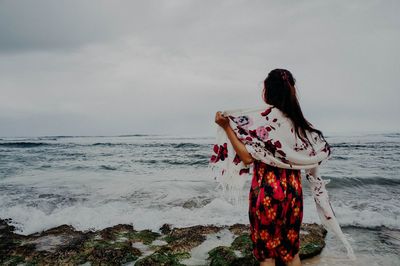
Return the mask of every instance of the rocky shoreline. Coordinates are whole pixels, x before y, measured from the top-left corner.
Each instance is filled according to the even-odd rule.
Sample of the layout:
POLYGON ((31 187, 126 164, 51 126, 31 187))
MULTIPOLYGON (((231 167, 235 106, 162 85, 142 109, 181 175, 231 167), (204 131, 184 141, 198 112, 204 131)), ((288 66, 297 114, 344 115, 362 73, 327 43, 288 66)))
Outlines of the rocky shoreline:
MULTIPOLYGON (((135 265, 139 266, 168 265, 174 266, 183 265, 258 265, 251 253, 251 243, 248 225, 238 224, 229 226, 199 225, 182 228, 173 228, 166 223, 156 232, 149 230, 135 230, 132 225, 120 224, 97 231, 77 231, 71 226, 65 224, 60 226, 26 236, 15 233, 10 219, 0 219, 0 265, 135 265), (206 242, 210 237, 218 238, 221 233, 229 234, 233 241, 227 246, 222 245, 215 247, 210 246, 210 250, 206 250, 203 263, 193 263, 194 250, 202 245, 207 247, 206 242)), ((319 254, 325 246, 326 229, 317 224, 303 224, 301 232, 301 246, 300 255, 301 259, 309 258, 319 254)))

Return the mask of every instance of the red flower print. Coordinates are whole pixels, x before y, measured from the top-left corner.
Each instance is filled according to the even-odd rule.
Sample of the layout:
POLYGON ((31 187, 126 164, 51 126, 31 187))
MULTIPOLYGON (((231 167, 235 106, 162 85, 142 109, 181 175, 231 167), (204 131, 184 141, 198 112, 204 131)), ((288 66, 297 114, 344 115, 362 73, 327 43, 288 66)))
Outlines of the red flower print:
POLYGON ((279 148, 283 147, 282 146, 279 140, 274 142, 275 147, 279 148))
POLYGON ((266 177, 268 184, 271 184, 276 181, 276 179, 275 174, 271 171, 269 172, 268 173, 266 177))
POLYGON ((298 216, 300 213, 300 208, 296 206, 293 210, 293 214, 294 216, 298 216))
POLYGON ((271 207, 266 209, 265 210, 261 216, 262 217, 259 217, 261 224, 266 225, 268 225, 275 220, 277 213, 276 207, 272 208, 271 207))
POLYGON ((244 169, 240 169, 239 174, 240 175, 244 174, 249 173, 249 168, 242 168, 244 169))
POLYGON ((278 180, 274 182, 271 185, 271 186, 273 189, 273 198, 277 199, 275 200, 280 200, 280 201, 284 199, 285 196, 279 181, 278 180))
POLYGON ((280 246, 279 248, 279 252, 281 259, 285 262, 287 262, 293 259, 293 256, 290 255, 287 250, 284 246, 280 246))
POLYGON ((255 242, 256 242, 259 237, 258 230, 255 229, 252 233, 251 236, 252 234, 252 241, 255 242))
POLYGON ((282 156, 286 156, 286 153, 285 152, 281 150, 277 150, 276 152, 278 153, 282 156))
POLYGON ((291 207, 293 208, 295 205, 296 200, 294 197, 291 202, 291 207))
POLYGON ((293 229, 290 229, 288 232, 287 237, 292 243, 296 240, 297 236, 297 232, 293 229))
POLYGON ((266 196, 263 200, 263 204, 265 208, 269 207, 271 204, 271 198, 267 196, 267 198, 266 196))
POLYGON ((216 154, 211 156, 210 162, 215 163, 219 161, 219 160, 223 161, 228 157, 227 144, 227 143, 222 144, 224 145, 214 145, 213 148, 213 152, 216 154))
POLYGON ((215 153, 218 153, 219 147, 218 145, 214 145, 213 150, 215 153))
POLYGON ((273 249, 277 247, 281 242, 279 238, 277 237, 274 238, 266 244, 268 249, 273 249))
MULTIPOLYGON (((269 108, 262 112, 261 115, 262 116, 266 116, 271 112, 272 108, 273 107, 269 107, 269 108)), ((268 121, 268 118, 267 119, 268 121)))
POLYGON ((243 128, 240 126, 235 127, 237 128, 239 134, 242 135, 248 135, 247 131, 243 128))
POLYGON ((236 165, 240 163, 242 161, 238 155, 239 154, 236 154, 233 161, 235 164, 236 165))
POLYGON ((266 141, 268 138, 268 130, 263 126, 261 126, 256 129, 256 134, 262 141, 266 141))
POLYGON ((271 209, 271 208, 267 210, 267 217, 271 220, 275 219, 276 215, 276 211, 275 209, 271 209))
MULTIPOLYGON (((302 210, 303 205, 300 180, 301 174, 300 170, 282 169, 277 169, 270 165, 259 162, 255 162, 251 189, 249 195, 249 215, 251 228, 251 237, 253 245, 253 255, 260 261, 270 257, 278 257, 285 262, 290 261, 298 251, 299 247, 299 237, 300 227, 303 215, 302 210), (293 185, 298 188, 298 190, 292 189, 293 185), (258 230, 256 234, 253 231, 258 230)), ((274 140, 270 144, 277 149, 274 140)))
POLYGON ((258 170, 258 174, 259 176, 263 176, 264 174, 264 170, 266 169, 262 168, 259 168, 258 170))
MULTIPOLYGON (((277 153, 284 157, 286 156, 286 153, 283 151, 279 149, 282 148, 282 145, 280 141, 278 140, 273 143, 271 142, 273 141, 269 140, 264 144, 266 144, 265 147, 275 155, 275 153, 277 153)), ((282 157, 281 159, 283 159, 282 157)))
POLYGON ((287 182, 286 178, 282 178, 284 179, 281 179, 281 184, 284 190, 286 191, 287 187, 287 182))
POLYGON ((249 130, 249 135, 254 138, 258 138, 259 139, 258 135, 257 134, 256 130, 249 130))
POLYGON ((293 258, 290 254, 285 254, 287 255, 282 256, 282 260, 285 262, 291 261, 293 258))
POLYGON ((299 191, 299 188, 301 188, 301 185, 295 177, 294 174, 291 174, 290 177, 290 182, 291 186, 296 190, 294 191, 299 191))
POLYGON ((262 230, 260 233, 260 237, 262 240, 266 240, 269 236, 268 232, 266 230, 262 230))

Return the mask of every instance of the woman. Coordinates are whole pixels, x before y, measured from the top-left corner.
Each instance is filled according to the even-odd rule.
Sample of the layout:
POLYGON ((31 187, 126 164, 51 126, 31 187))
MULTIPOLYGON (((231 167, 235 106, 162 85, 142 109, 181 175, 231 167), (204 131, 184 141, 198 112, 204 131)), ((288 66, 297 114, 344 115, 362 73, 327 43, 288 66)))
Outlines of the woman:
MULTIPOLYGON (((293 166, 282 168, 273 161, 269 164, 253 157, 252 154, 257 154, 249 143, 250 135, 263 143, 262 147, 272 154, 276 154, 277 159, 281 162, 290 164, 290 161, 285 159, 286 154, 282 151, 275 153, 282 144, 278 141, 272 142, 267 133, 276 128, 258 127, 263 130, 246 131, 242 126, 249 122, 247 116, 234 117, 230 116, 226 117, 220 112, 216 112, 215 122, 223 128, 239 159, 247 166, 253 163, 253 174, 249 196, 249 215, 251 234, 253 245, 253 254, 261 265, 275 265, 275 260, 279 260, 290 265, 301 265, 299 256, 300 240, 300 228, 303 216, 303 201, 300 169, 289 169, 293 166), (235 122, 237 126, 233 130, 230 124, 229 119, 235 122), (244 138, 237 137, 244 133, 244 138)), ((280 135, 295 135, 304 147, 309 147, 313 145, 307 132, 314 132, 324 141, 322 132, 314 128, 304 117, 297 99, 295 87, 295 80, 290 72, 284 69, 274 69, 268 75, 264 82, 263 98, 269 108, 260 114, 268 120, 268 114, 275 112, 275 117, 281 115, 288 118, 291 123, 288 132, 281 132, 280 135)), ((296 145, 293 152, 306 149, 296 145)), ((329 145, 325 144, 324 150, 330 155, 329 145)), ((221 156, 215 156, 213 160, 220 160, 221 156)), ((315 155, 314 148, 310 156, 315 155)), ((269 118, 271 119, 275 122, 277 118, 269 118)))

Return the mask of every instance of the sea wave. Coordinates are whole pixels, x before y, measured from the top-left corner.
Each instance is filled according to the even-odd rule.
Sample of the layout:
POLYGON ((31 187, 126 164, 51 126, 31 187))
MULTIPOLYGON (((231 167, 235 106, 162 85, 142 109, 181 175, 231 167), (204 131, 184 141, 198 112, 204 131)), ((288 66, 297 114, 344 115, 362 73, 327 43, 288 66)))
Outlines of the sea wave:
POLYGON ((385 215, 373 210, 356 210, 349 208, 335 208, 335 213, 342 227, 343 226, 351 226, 361 228, 375 229, 385 227, 394 230, 400 230, 400 225, 398 221, 398 215, 393 214, 389 216, 385 215))
POLYGON ((359 178, 351 177, 336 177, 324 176, 323 179, 330 179, 330 183, 326 187, 333 188, 351 187, 358 186, 367 186, 371 185, 390 186, 399 186, 400 184, 400 179, 393 178, 377 177, 359 178))
POLYGON ((184 159, 185 158, 179 159, 137 159, 132 161, 132 162, 144 164, 149 165, 153 165, 155 166, 160 164, 169 165, 186 165, 191 166, 200 165, 204 166, 208 164, 208 157, 201 157, 201 159, 199 159, 193 160, 192 158, 188 158, 184 159))
POLYGON ((385 149, 389 148, 390 149, 396 149, 400 147, 399 143, 397 142, 371 142, 360 144, 354 144, 346 142, 342 142, 344 143, 337 143, 331 144, 331 147, 334 148, 344 148, 349 149, 347 148, 354 149, 375 149, 373 148, 385 149))
POLYGON ((100 168, 104 170, 117 170, 117 168, 115 167, 110 166, 106 165, 101 165, 100 168))
MULTIPOLYGON (((101 146, 110 147, 114 146, 116 147, 120 146, 133 147, 154 148, 168 148, 179 149, 198 148, 202 148, 206 147, 211 149, 211 144, 186 143, 161 143, 157 142, 153 143, 123 143, 117 142, 119 143, 105 142, 95 142, 97 143, 90 144, 86 144, 86 145, 93 146, 101 146)), ((80 145, 85 146, 85 144, 80 145)))
POLYGON ((119 135, 115 137, 142 137, 153 136, 155 135, 143 134, 128 134, 124 135, 119 135))
MULTIPOLYGON (((79 230, 86 230, 92 228, 99 229, 121 223, 132 223, 136 229, 146 229, 157 230, 165 223, 182 227, 202 224, 229 225, 236 223, 241 223, 248 224, 247 209, 247 205, 240 206, 236 206, 220 198, 210 200, 207 204, 199 208, 187 208, 180 206, 165 208, 145 208, 133 205, 129 202, 116 200, 101 202, 95 206, 92 202, 78 201, 71 205, 57 208, 50 212, 46 212, 41 208, 37 206, 31 206, 21 205, 0 209, 0 218, 12 218, 14 222, 18 225, 18 231, 24 234, 32 233, 47 229, 62 224, 69 224, 75 227, 79 230)), ((348 208, 335 208, 335 213, 342 228, 351 227, 364 228, 374 230, 378 230, 378 228, 388 228, 392 230, 400 230, 396 216, 386 217, 377 212, 370 210, 359 211, 348 208)), ((309 219, 302 222, 320 222, 314 209, 312 201, 311 205, 307 206, 305 211, 308 215, 309 219)))
POLYGON ((396 231, 400 233, 400 228, 395 228, 389 227, 385 225, 373 225, 375 226, 362 224, 356 225, 352 225, 346 224, 348 225, 341 225, 341 228, 347 229, 351 228, 358 229, 364 229, 368 230, 377 231, 387 230, 396 231))
POLYGON ((1 142, 0 145, 0 147, 15 148, 29 148, 45 146, 51 145, 53 144, 41 142, 1 142))

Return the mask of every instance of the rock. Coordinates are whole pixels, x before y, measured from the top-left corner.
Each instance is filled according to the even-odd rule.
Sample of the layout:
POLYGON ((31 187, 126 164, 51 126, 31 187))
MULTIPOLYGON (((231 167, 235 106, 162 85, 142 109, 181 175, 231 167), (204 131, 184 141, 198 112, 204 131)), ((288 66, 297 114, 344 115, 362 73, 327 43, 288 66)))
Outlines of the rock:
POLYGON ((193 198, 194 199, 187 200, 187 201, 183 203, 182 207, 187 209, 200 208, 206 205, 211 202, 211 199, 207 199, 193 198))
POLYGON ((140 250, 136 248, 132 247, 131 242, 127 241, 123 242, 110 242, 103 240, 92 240, 85 243, 84 247, 83 252, 84 257, 86 257, 87 261, 90 261, 92 265, 120 265, 127 262, 136 260, 141 254, 140 250))
POLYGON ((1 254, 0 261, 0 265, 16 265, 20 263, 44 265, 77 265, 89 262, 93 265, 117 265, 137 259, 141 254, 139 250, 132 247, 132 242, 128 238, 124 241, 113 241, 118 239, 118 233, 126 233, 130 232, 135 233, 132 226, 126 225, 119 225, 99 231, 98 234, 90 231, 86 232, 77 231, 72 227, 68 225, 63 225, 44 231, 25 236, 13 233, 14 227, 8 225, 6 220, 0 220, 0 236, 1 240, 0 249, 1 254))
POLYGON ((194 200, 189 200, 185 202, 184 203, 182 206, 184 208, 189 209, 198 208, 199 206, 199 202, 194 200))
POLYGON ((168 247, 175 253, 190 252, 191 249, 199 245, 206 239, 206 235, 211 233, 215 233, 223 229, 219 227, 211 225, 206 226, 200 225, 190 227, 182 228, 176 228, 172 229, 170 233, 166 237, 165 239, 168 243, 168 247))
MULTIPOLYGON (((78 265, 88 263, 92 265, 119 265, 136 261, 135 265, 171 265, 175 266, 183 265, 180 261, 190 258, 191 250, 205 241, 207 235, 216 233, 223 229, 229 229, 236 237, 230 246, 221 246, 210 250, 208 264, 213 265, 259 265, 252 254, 252 243, 250 238, 249 225, 239 224, 228 226, 200 225, 182 228, 173 228, 168 224, 164 224, 160 229, 161 233, 148 230, 135 231, 132 225, 120 224, 97 231, 88 231, 84 232, 75 230, 72 226, 63 225, 26 236, 15 233, 10 219, 0 220, 0 265, 78 265)), ((301 241, 300 254, 301 259, 312 257, 320 253, 325 245, 326 230, 319 224, 303 224, 300 237, 301 241)))
POLYGON ((320 225, 314 223, 312 224, 302 224, 300 235, 300 258, 303 259, 312 257, 320 254, 325 246, 325 238, 327 231, 320 225))
POLYGON ((229 226, 229 230, 236 235, 239 235, 244 233, 248 233, 248 234, 250 233, 250 229, 249 225, 239 224, 236 224, 229 226))
POLYGON ((63 225, 42 232, 33 234, 26 236, 19 235, 12 232, 9 237, 14 244, 11 249, 9 247, 7 254, 0 261, 6 265, 13 265, 17 262, 51 264, 55 261, 65 264, 71 263, 71 259, 76 259, 80 258, 79 254, 79 246, 85 241, 89 234, 86 235, 76 231, 71 227, 67 225, 63 225))
POLYGON ((118 235, 128 232, 130 232, 134 231, 134 229, 132 225, 123 224, 120 224, 110 227, 104 229, 99 232, 102 238, 105 239, 111 240, 115 240, 118 235))
POLYGON ((150 244, 159 237, 162 235, 160 233, 154 232, 150 230, 143 230, 132 234, 127 234, 127 237, 132 240, 132 241, 137 242, 139 241, 144 243, 145 244, 150 244))
MULTIPOLYGON (((20 236, 14 233, 15 227, 11 225, 7 224, 12 221, 10 219, 6 219, 4 220, 0 219, 0 263, 5 261, 9 254, 18 246, 20 242, 23 238, 23 236, 20 236)), ((17 261, 21 260, 18 258, 13 258, 13 260, 17 261)))
POLYGON ((169 224, 164 224, 160 227, 159 231, 160 230, 162 234, 169 234, 171 231, 171 225, 169 224))
POLYGON ((22 242, 21 245, 27 245, 32 244, 35 246, 35 250, 38 251, 47 251, 51 253, 54 253, 58 251, 58 250, 65 249, 68 247, 74 246, 75 244, 74 242, 82 241, 81 235, 73 235, 62 234, 58 235, 51 235, 39 237, 38 238, 22 242))
POLYGON ((79 248, 88 237, 90 237, 90 234, 84 234, 79 231, 75 231, 74 228, 68 225, 63 225, 38 233, 32 234, 26 237, 26 240, 21 242, 21 245, 24 246, 33 245, 38 252, 42 251, 46 252, 51 253, 63 252, 69 250, 73 250, 77 251, 79 248))

